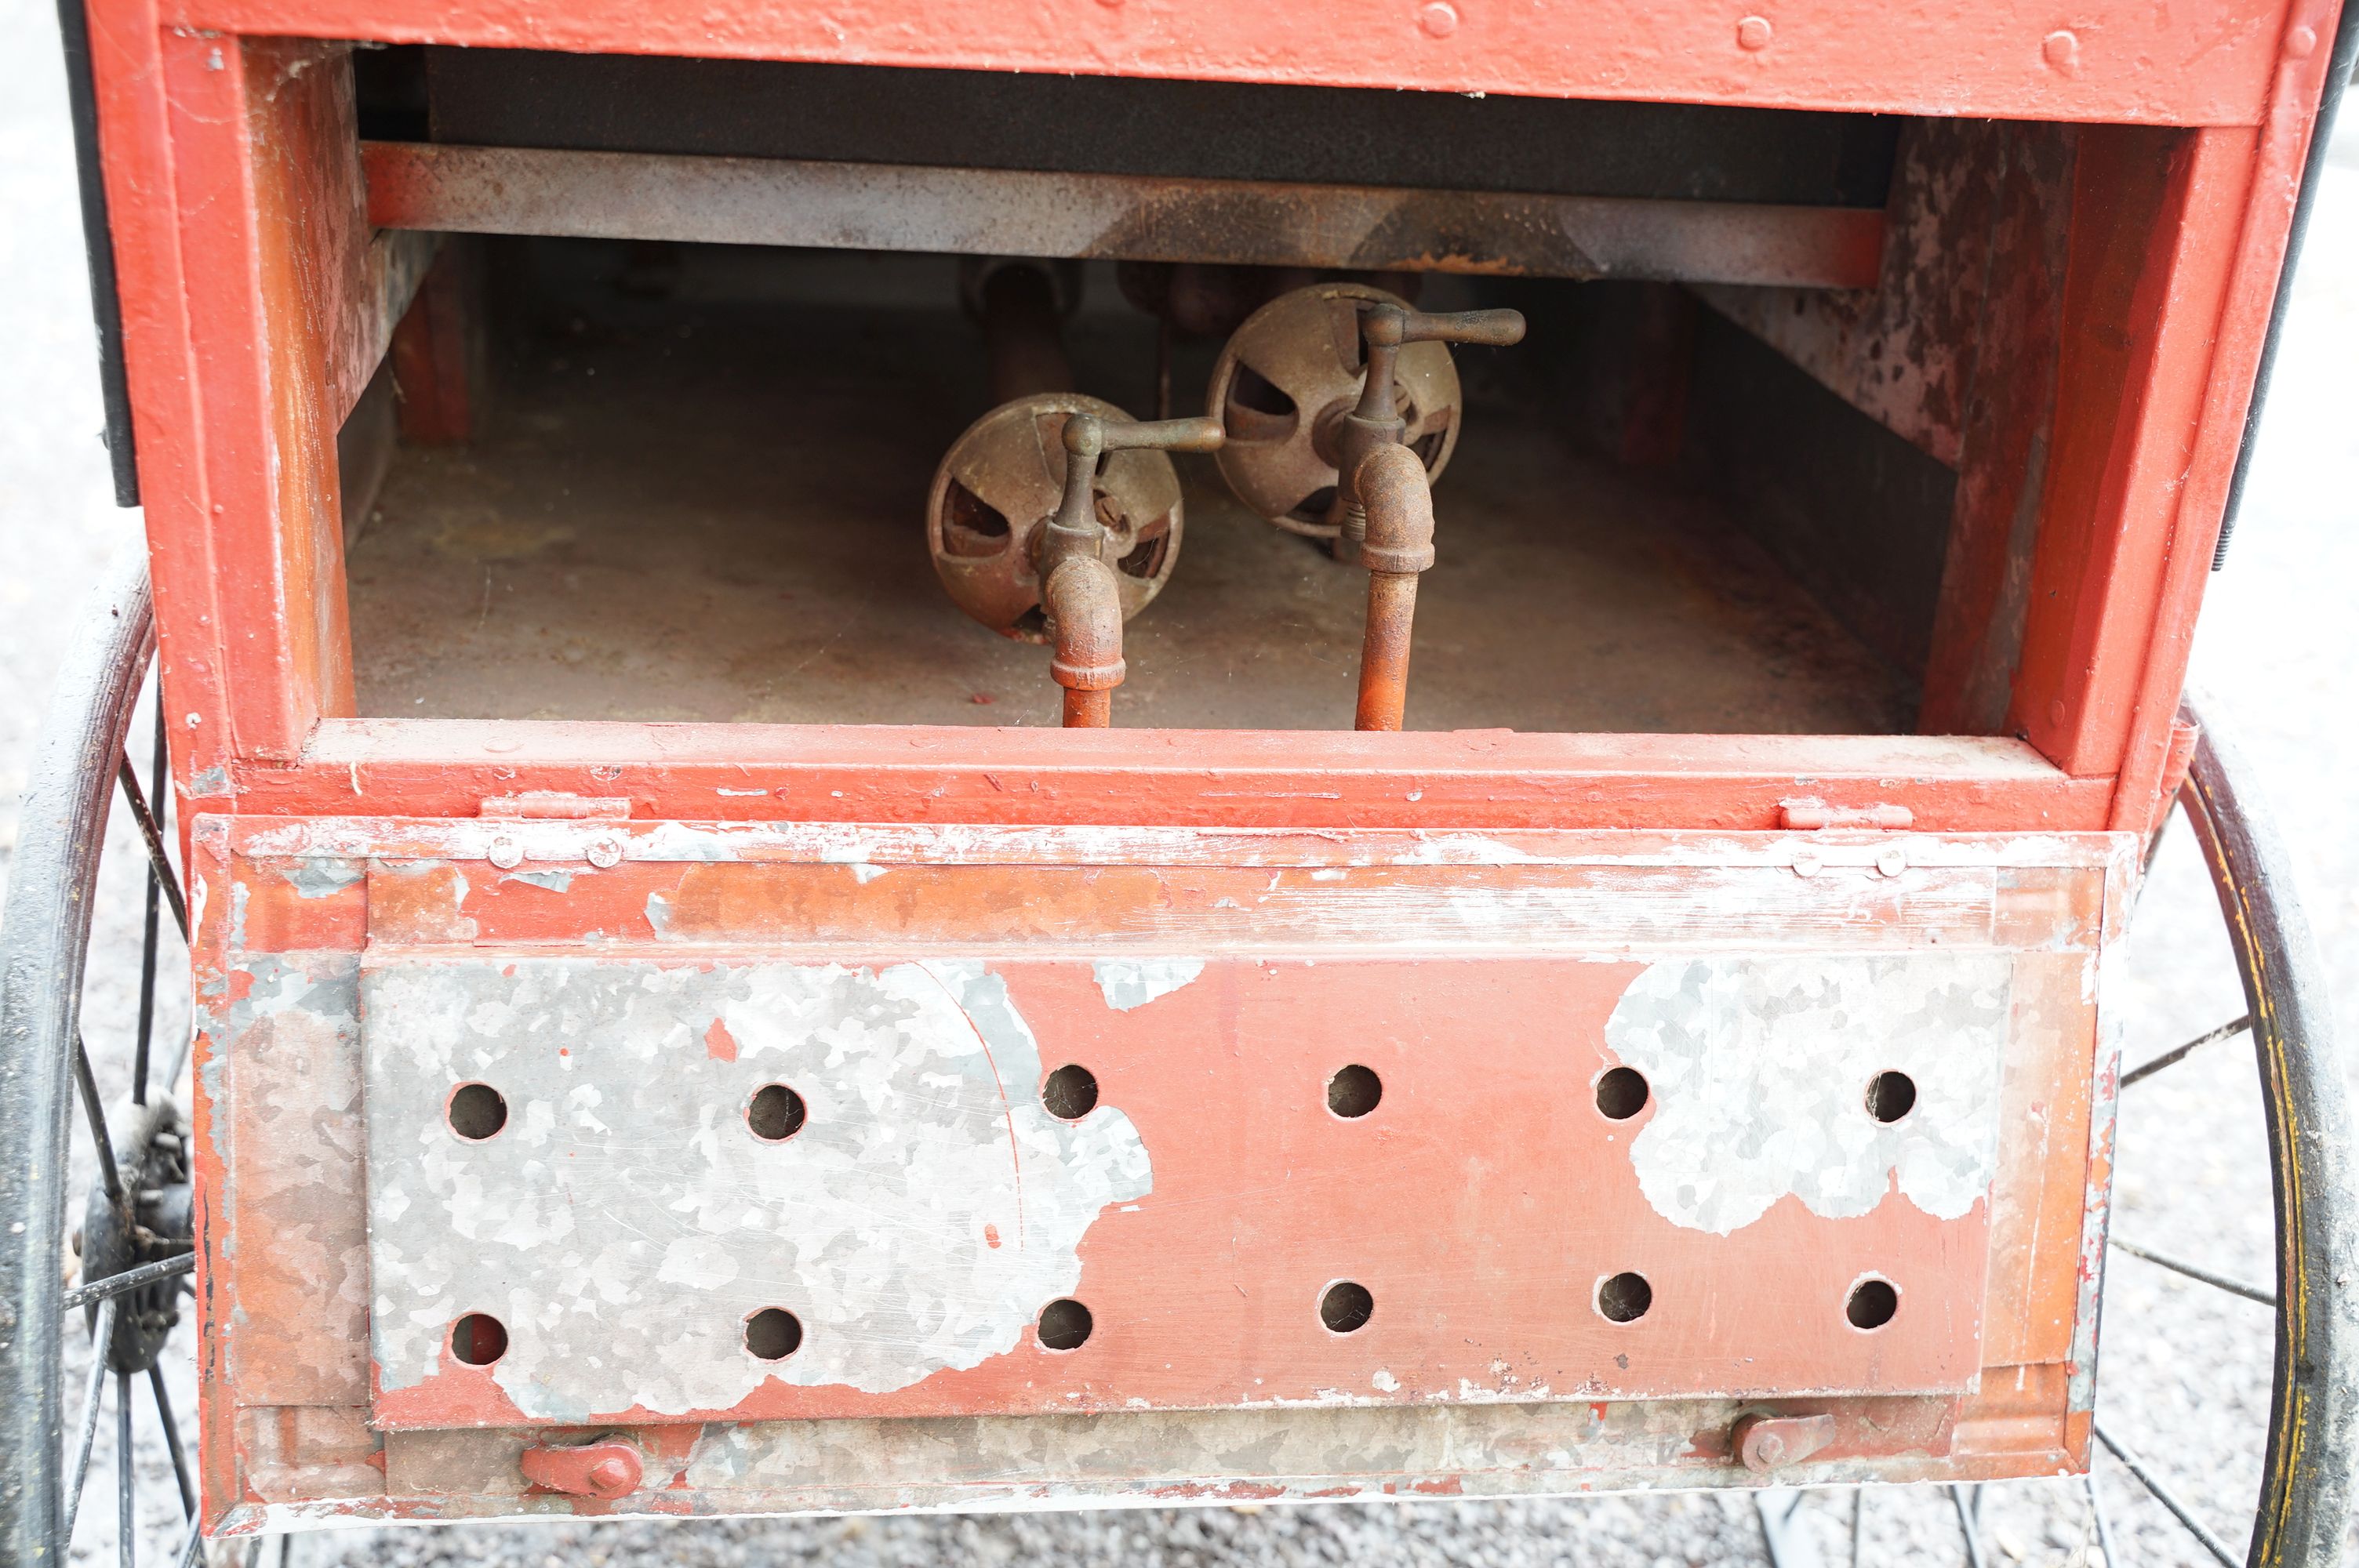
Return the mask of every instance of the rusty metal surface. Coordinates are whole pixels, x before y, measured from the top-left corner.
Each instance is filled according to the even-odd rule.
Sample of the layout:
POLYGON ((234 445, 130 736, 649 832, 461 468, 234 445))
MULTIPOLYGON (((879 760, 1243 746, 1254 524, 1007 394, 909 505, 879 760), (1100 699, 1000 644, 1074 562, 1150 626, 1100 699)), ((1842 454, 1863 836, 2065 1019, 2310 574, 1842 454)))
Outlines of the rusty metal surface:
POLYGON ((1125 610, 1119 571, 1136 550, 1155 546, 1134 543, 1136 535, 1109 527, 1096 498, 1096 474, 1104 457, 1118 452, 1206 451, 1218 449, 1223 436, 1218 423, 1208 419, 1177 419, 1138 423, 1081 412, 1065 418, 1060 438, 1066 453, 1066 471, 1060 505, 1038 537, 1038 568, 1044 576, 1041 607, 1054 650, 1049 673, 1064 691, 1064 728, 1107 728, 1111 721, 1111 690, 1125 677, 1122 631, 1125 610))
MULTIPOLYGON (((1294 290, 1255 311, 1224 345, 1207 384, 1207 409, 1229 435, 1217 460, 1232 491, 1249 510, 1288 531, 1321 540, 1336 538, 1341 525, 1330 515, 1338 486, 1341 427, 1360 400, 1367 374, 1359 316, 1370 303, 1407 308, 1400 297, 1362 283, 1331 282, 1294 290)), ((1437 481, 1456 449, 1463 415, 1462 386, 1447 344, 1428 341, 1401 345, 1395 362, 1396 410, 1403 424, 1402 441, 1417 451, 1437 481)))
POLYGON ((1644 277, 1813 287, 1866 287, 1875 281, 1885 218, 1878 211, 1163 178, 370 142, 363 145, 372 223, 379 228, 658 239, 786 245, 1587 277, 1644 277))
POLYGON ((1375 303, 1359 310, 1357 323, 1364 369, 1357 404, 1337 423, 1330 440, 1335 456, 1337 481, 1328 520, 1339 529, 1335 552, 1341 559, 1356 562, 1369 521, 1358 490, 1361 467, 1378 448, 1406 445, 1410 427, 1399 395, 1399 359, 1405 349, 1420 343, 1510 345, 1522 341, 1526 324, 1520 312, 1511 309, 1487 309, 1440 314, 1416 312, 1400 305, 1375 303))
MULTIPOLYGON (((1077 413, 1109 422, 1127 422, 1125 412, 1109 402, 1078 394, 1028 396, 996 407, 964 431, 944 454, 929 492, 926 519, 927 547, 943 588, 968 616, 1007 637, 1041 644, 1051 641, 1044 608, 1043 539, 1067 489, 1069 460, 1062 436, 1067 420, 1077 413)), ((1178 563, 1186 528, 1180 480, 1169 458, 1160 451, 1126 449, 1110 453, 1094 480, 1095 516, 1104 531, 1124 621, 1139 613, 1163 590, 1178 563)))
POLYGON ((1365 533, 1357 554, 1370 574, 1354 729, 1397 732, 1402 726, 1408 693, 1408 676, 1419 575, 1435 564, 1434 528, 1429 477, 1415 453, 1405 447, 1386 446, 1373 452, 1359 469, 1357 488, 1364 508, 1365 533))

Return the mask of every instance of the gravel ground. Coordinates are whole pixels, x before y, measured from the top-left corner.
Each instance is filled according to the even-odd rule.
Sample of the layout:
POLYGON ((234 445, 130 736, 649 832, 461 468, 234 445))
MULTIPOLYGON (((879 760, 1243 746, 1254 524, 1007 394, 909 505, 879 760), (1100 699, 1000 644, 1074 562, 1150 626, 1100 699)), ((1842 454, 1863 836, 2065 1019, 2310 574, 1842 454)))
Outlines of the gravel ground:
MULTIPOLYGON (((2359 821, 2348 808, 2349 780, 2359 775, 2359 633, 2350 587, 2359 577, 2359 432, 2348 380, 2359 355, 2359 123, 2345 130, 2323 195, 2232 566, 2215 583, 2196 654, 2197 682, 2240 730, 2300 857, 2304 892, 2332 975, 2346 1041, 2359 1033, 2359 821)), ((1761 1530, 1745 1496, 1699 1495, 1516 1503, 1079 1513, 1046 1516, 353 1531, 300 1537, 291 1557, 306 1568, 423 1568, 429 1564, 909 1564, 942 1562, 1083 1564, 1669 1564, 1764 1561, 1761 1530)), ((43 0, 0 0, 0 881, 14 838, 16 800, 66 632, 106 557, 136 533, 109 498, 54 19, 43 0)), ((2271 1349, 2267 1312, 2116 1253, 2109 1291, 2101 1411, 2109 1427, 2156 1463, 2223 1532, 2241 1540, 2257 1473, 2271 1349)), ((2131 1090, 2124 1112, 2118 1226, 2123 1236, 2262 1281, 2271 1269, 2266 1155, 2249 1054, 2230 1044, 2131 1090)), ((2201 866, 2183 830, 2174 829, 2136 922, 2125 1035, 2133 1060, 2234 1015, 2242 1005, 2201 866)), ((138 944, 138 871, 128 832, 118 820, 94 952, 86 1029, 111 1092, 126 1086, 138 944)), ((1981 1507, 1992 1552, 2008 1563, 2088 1561, 2088 1512, 2078 1483, 2043 1481, 1988 1488, 1981 1507)), ((1865 1495, 1862 1562, 1962 1562, 1951 1498, 1927 1489, 1877 1488, 1865 1495)), ((2110 1461, 2098 1480, 2125 1558, 2147 1564, 2202 1563, 2201 1550, 2110 1461)), ((144 1393, 134 1466, 142 1478, 141 1555, 153 1563, 171 1550, 179 1509, 144 1393)), ((114 1558, 111 1410, 74 1562, 114 1558)), ((1839 1562, 1852 1539, 1853 1495, 1808 1495, 1793 1520, 1801 1541, 1839 1562)), ((183 1412, 195 1405, 182 1343, 171 1392, 183 1412)), ((162 1037, 185 1033, 185 997, 167 996, 162 1037)))

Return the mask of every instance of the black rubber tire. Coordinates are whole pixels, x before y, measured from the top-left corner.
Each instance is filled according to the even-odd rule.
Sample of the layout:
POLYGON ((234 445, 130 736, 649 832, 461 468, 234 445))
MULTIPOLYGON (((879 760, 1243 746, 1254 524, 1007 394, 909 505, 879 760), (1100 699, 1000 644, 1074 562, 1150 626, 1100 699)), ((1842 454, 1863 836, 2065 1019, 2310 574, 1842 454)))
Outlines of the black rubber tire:
POLYGON ((74 1096, 72 1068, 94 892, 119 759, 154 645, 152 610, 144 544, 127 550, 92 600, 60 674, 28 780, 0 929, 0 1563, 53 1568, 66 1561, 63 1522, 62 1266, 69 1197, 69 1152, 74 1096))
POLYGON ((2201 735, 2179 804, 2190 820, 2215 886, 2247 1000, 2267 1123, 2276 1217, 2277 1300, 2272 1411, 2257 1513, 2247 1560, 2252 1568, 2332 1568, 2341 1562, 2359 1447, 2359 1198, 2354 1198, 2347 1087, 2333 1041, 2332 1012, 2321 963, 2293 891, 2289 859, 2272 825, 2256 805, 2248 770, 2232 741, 2189 707, 2201 735))

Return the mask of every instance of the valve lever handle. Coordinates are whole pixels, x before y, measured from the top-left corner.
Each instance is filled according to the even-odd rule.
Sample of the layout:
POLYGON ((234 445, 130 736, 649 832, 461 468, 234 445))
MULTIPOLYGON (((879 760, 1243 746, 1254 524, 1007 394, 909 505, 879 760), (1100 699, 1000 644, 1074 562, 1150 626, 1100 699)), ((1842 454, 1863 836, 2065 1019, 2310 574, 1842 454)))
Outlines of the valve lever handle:
POLYGON ((1126 449, 1214 450, 1222 444, 1225 435, 1219 422, 1205 416, 1147 422, 1103 419, 1092 414, 1077 413, 1066 419, 1061 438, 1069 458, 1060 504, 1043 536, 1039 567, 1043 581, 1068 555, 1097 553, 1103 536, 1092 500, 1097 457, 1104 451, 1126 449))
POLYGON ((1225 436, 1220 422, 1204 416, 1155 421, 1107 421, 1084 413, 1071 416, 1064 427, 1063 442, 1069 453, 1085 456, 1115 449, 1140 449, 1212 451, 1221 447, 1225 436))
POLYGON ((1341 559, 1355 559, 1365 535, 1367 515, 1358 490, 1358 470, 1373 451, 1407 440, 1407 426, 1398 407, 1395 383, 1399 353, 1404 344, 1425 341, 1455 342, 1506 346, 1522 341, 1527 326, 1521 312, 1505 308, 1448 313, 1421 313, 1396 304, 1377 303, 1362 311, 1359 320, 1366 367, 1358 404, 1342 422, 1336 439, 1339 449, 1338 481, 1330 517, 1338 526, 1336 551, 1341 559))
POLYGON ((1521 341, 1526 332, 1525 317, 1517 310, 1503 308, 1446 313, 1424 313, 1380 304, 1364 313, 1362 325, 1364 340, 1373 346, 1396 346, 1407 342, 1439 341, 1508 347, 1521 341))
POLYGON ((1122 656, 1122 621, 1117 579, 1103 553, 1108 535, 1095 513, 1092 493, 1100 454, 1112 450, 1136 449, 1210 451, 1221 447, 1225 435, 1218 421, 1201 416, 1147 422, 1104 419, 1090 413, 1069 416, 1060 437, 1069 459, 1060 504, 1040 536, 1038 568, 1043 586, 1042 604, 1056 647, 1050 674, 1065 690, 1063 722, 1066 728, 1103 728, 1110 724, 1112 689, 1125 679, 1126 666, 1122 656))

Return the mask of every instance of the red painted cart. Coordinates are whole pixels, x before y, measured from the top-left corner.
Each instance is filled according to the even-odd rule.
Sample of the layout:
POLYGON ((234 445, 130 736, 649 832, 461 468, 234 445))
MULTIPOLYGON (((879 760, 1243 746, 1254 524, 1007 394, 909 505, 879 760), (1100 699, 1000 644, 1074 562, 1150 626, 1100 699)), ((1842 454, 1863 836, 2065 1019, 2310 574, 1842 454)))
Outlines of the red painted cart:
POLYGON ((16 851, 0 975, 0 1531, 10 1562, 63 1563, 110 1372, 121 1422, 184 1309, 201 1359, 186 1542, 347 1519, 768 1513, 1997 1479, 2082 1472, 2102 1442, 2179 1512, 2171 1476, 2093 1421, 2118 1065, 2106 984, 2147 852, 2175 799, 2196 823, 2241 964, 2277 1172, 2277 1366, 2251 1563, 2337 1561, 2354 1439, 2354 1226, 2343 1094, 2279 851, 2180 696, 2192 623, 2232 503, 2320 118, 2359 40, 2331 0, 1908 7, 1358 0, 1330 6, 514 4, 512 0, 94 0, 68 15, 120 487, 148 531, 76 656, 16 851), (105 1104, 77 1024, 99 835, 118 776, 152 849, 148 970, 166 904, 192 955, 192 1078, 141 1030, 130 1098, 105 1104), (152 773, 129 718, 152 655, 160 684, 152 773), (103 1158, 70 1191, 69 1131, 85 1119, 103 1158), (68 1339, 102 1345, 73 1400, 68 1339))

